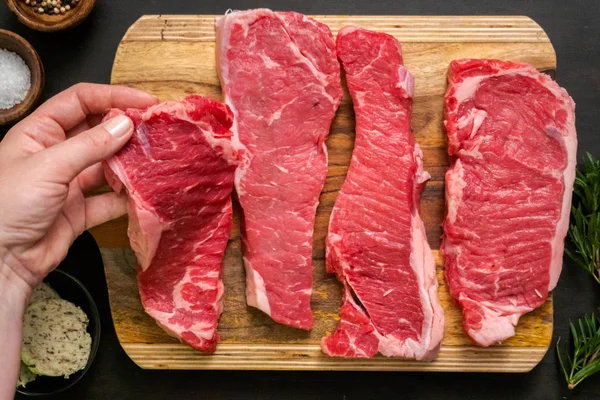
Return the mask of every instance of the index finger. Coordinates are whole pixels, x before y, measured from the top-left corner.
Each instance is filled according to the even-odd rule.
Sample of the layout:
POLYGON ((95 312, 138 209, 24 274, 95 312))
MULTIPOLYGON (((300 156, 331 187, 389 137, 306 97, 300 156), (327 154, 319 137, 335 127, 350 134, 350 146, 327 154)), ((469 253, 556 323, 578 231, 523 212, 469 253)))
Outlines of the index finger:
POLYGON ((144 108, 157 104, 158 98, 140 90, 119 86, 84 83, 80 83, 56 95, 47 101, 30 115, 35 118, 49 118, 55 122, 67 131, 78 125, 89 115, 102 114, 111 108, 125 109, 130 108, 144 108))

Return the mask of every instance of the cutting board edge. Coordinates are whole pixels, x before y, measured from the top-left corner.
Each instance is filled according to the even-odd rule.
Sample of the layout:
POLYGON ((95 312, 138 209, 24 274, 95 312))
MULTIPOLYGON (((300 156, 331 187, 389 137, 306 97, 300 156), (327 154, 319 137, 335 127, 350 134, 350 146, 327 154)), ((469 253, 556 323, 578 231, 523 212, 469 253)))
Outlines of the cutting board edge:
MULTIPOLYGON (((550 43, 550 39, 542 26, 532 18, 525 15, 479 16, 475 15, 457 16, 430 15, 426 16, 410 15, 321 15, 308 15, 321 22, 328 24, 334 35, 341 26, 353 24, 370 29, 382 29, 396 36, 402 41, 414 41, 426 43, 445 42, 525 42, 550 43)), ((143 15, 130 26, 119 44, 135 41, 214 41, 214 30, 212 21, 224 14, 203 14, 173 15, 163 14, 159 15, 143 15), (207 19, 211 20, 210 29, 205 24, 207 19), (204 22, 199 26, 193 26, 200 21, 204 22)))
POLYGON ((235 345, 221 345, 215 354, 209 355, 197 352, 183 344, 121 343, 122 348, 134 363, 144 369, 203 370, 298 370, 321 371, 387 371, 442 372, 521 373, 529 372, 541 362, 548 350, 549 346, 503 348, 495 347, 488 348, 456 346, 442 346, 439 357, 434 361, 429 363, 399 358, 387 358, 380 356, 370 359, 356 359, 330 358, 320 353, 319 346, 261 345, 259 351, 242 343, 235 345), (291 358, 280 358, 283 352, 291 352, 291 358), (310 347, 310 353, 315 356, 307 356, 304 347, 310 347))

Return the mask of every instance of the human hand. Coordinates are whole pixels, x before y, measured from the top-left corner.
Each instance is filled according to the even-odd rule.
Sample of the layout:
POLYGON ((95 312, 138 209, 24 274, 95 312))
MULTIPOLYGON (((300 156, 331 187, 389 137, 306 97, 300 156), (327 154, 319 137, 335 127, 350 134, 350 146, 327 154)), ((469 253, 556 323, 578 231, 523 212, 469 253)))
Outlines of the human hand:
POLYGON ((0 144, 0 266, 8 267, 12 275, 16 275, 31 287, 36 285, 64 259, 72 242, 85 230, 120 216, 126 212, 126 201, 124 197, 111 192, 91 197, 84 197, 106 183, 104 177, 101 161, 111 156, 127 142, 133 131, 133 125, 130 119, 124 116, 119 116, 100 124, 104 112, 110 108, 145 108, 159 101, 154 97, 141 91, 117 86, 86 84, 78 84, 50 99, 29 116, 12 128, 0 144))

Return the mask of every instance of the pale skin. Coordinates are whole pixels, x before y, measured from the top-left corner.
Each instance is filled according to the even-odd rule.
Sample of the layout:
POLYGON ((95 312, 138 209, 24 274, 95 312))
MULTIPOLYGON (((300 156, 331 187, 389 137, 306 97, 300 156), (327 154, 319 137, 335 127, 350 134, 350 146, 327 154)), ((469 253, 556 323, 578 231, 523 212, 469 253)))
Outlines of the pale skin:
POLYGON ((113 192, 94 196, 87 196, 106 183, 101 162, 114 154, 128 141, 133 132, 133 122, 123 115, 100 124, 103 115, 109 108, 143 108, 156 104, 158 100, 149 94, 132 89, 108 85, 78 84, 47 101, 29 116, 12 128, 0 144, 0 355, 0 400, 13 399, 19 370, 23 315, 33 288, 64 259, 73 241, 85 230, 120 216, 126 213, 126 198, 113 192))

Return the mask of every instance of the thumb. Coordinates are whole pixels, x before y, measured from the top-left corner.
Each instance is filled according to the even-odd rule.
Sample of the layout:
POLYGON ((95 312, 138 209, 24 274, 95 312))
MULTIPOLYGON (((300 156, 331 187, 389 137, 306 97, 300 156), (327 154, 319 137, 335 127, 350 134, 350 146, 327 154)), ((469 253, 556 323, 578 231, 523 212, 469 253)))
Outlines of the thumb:
POLYGON ((124 115, 118 115, 87 131, 81 133, 43 151, 44 155, 50 162, 52 175, 66 183, 71 181, 88 167, 108 158, 118 151, 130 138, 134 128, 132 120, 124 115))

